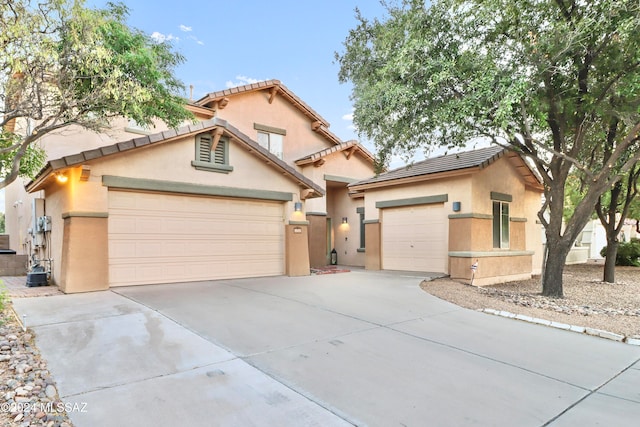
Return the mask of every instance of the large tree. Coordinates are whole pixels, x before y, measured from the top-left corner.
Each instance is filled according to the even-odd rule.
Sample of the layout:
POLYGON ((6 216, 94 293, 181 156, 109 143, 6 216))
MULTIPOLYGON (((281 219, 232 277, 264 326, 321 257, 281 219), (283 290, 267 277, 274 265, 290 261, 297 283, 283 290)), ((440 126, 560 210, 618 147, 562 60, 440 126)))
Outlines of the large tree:
POLYGON ((588 221, 601 194, 614 185, 640 158, 638 147, 640 86, 640 5, 637 0, 475 0, 435 0, 426 5, 424 0, 407 1, 388 7, 384 20, 369 20, 357 12, 358 26, 350 32, 344 44, 344 51, 335 55, 340 67, 339 80, 353 82, 354 122, 361 135, 375 141, 381 162, 386 162, 391 154, 411 152, 420 147, 461 147, 476 138, 485 138, 523 154, 533 162, 544 183, 544 203, 538 215, 545 228, 547 250, 542 278, 542 294, 550 296, 563 296, 562 275, 567 254, 576 238, 588 221), (565 181, 572 171, 584 177, 585 189, 583 197, 563 226, 565 181), (606 145, 613 147, 606 162, 588 168, 593 147, 606 145), (613 121, 623 123, 613 142, 607 141, 607 130, 613 121))
POLYGON ((0 0, 0 188, 4 187, 21 175, 33 174, 43 165, 44 155, 36 143, 45 135, 71 125, 78 125, 91 130, 102 131, 108 128, 110 119, 117 117, 128 117, 143 125, 150 125, 156 118, 174 127, 192 116, 184 107, 185 101, 178 94, 184 91, 181 83, 172 72, 184 59, 166 43, 157 43, 140 31, 129 27, 126 22, 128 11, 124 5, 111 3, 104 9, 97 10, 84 7, 84 0, 0 0))
POLYGON ((633 213, 633 208, 637 208, 638 182, 640 179, 640 165, 635 165, 627 174, 624 178, 615 183, 611 189, 600 197, 596 204, 596 212, 601 223, 605 229, 607 242, 603 277, 603 281, 611 283, 615 283, 615 267, 619 243, 618 236, 620 235, 626 219, 633 213))

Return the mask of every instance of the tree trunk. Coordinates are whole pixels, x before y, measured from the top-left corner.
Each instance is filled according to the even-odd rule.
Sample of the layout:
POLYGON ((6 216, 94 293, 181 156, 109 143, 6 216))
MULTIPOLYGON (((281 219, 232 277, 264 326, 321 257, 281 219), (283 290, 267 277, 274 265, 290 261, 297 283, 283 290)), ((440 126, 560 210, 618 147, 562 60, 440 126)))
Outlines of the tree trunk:
POLYGON ((615 267, 619 243, 616 239, 612 240, 608 239, 607 243, 607 247, 605 257, 604 274, 603 281, 610 283, 615 283, 615 267))
POLYGON ((567 245, 560 237, 556 238, 551 241, 547 236, 547 256, 542 277, 542 295, 552 297, 563 298, 563 273, 567 256, 572 245, 567 245))

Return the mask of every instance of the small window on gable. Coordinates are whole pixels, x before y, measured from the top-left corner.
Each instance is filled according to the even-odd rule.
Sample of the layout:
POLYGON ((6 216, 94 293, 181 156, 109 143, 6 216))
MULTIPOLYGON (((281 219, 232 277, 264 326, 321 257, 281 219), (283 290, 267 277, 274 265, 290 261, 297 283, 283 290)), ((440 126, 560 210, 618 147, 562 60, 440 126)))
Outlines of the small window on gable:
POLYGON ((197 169, 225 173, 231 172, 234 169, 229 164, 228 152, 229 148, 229 141, 225 138, 219 138, 215 147, 212 147, 214 141, 214 137, 208 133, 196 135, 196 148, 195 159, 191 164, 197 169))
POLYGON ((137 122, 136 120, 132 119, 128 119, 128 123, 125 129, 126 132, 141 134, 148 135, 152 133, 150 127, 146 125, 142 125, 137 122))
POLYGON ((277 157, 283 159, 284 140, 284 136, 286 136, 286 130, 269 126, 254 123, 254 127, 257 131, 257 143, 266 149, 277 157))

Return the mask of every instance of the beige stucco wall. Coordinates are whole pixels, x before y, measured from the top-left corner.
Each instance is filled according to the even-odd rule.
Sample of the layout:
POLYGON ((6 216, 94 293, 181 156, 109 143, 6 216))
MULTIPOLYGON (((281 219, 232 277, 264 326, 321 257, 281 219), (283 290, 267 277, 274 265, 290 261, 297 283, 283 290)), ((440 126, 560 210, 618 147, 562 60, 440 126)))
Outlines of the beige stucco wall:
POLYGON ((346 186, 341 188, 333 187, 328 192, 328 216, 332 221, 332 247, 328 250, 335 248, 338 256, 338 264, 350 266, 365 266, 365 253, 358 251, 360 244, 360 231, 359 216, 357 212, 357 208, 362 207, 364 199, 349 199, 348 192, 346 186), (347 223, 343 225, 342 220, 343 216, 347 218, 347 223))
POLYGON ((160 144, 129 152, 125 155, 119 155, 105 158, 101 161, 91 165, 91 176, 90 181, 101 181, 102 175, 112 175, 124 177, 154 179, 158 180, 184 182, 193 184, 212 185, 250 189, 281 191, 294 193, 294 201, 298 201, 299 193, 299 188, 297 184, 249 152, 231 138, 229 146, 229 163, 234 169, 230 174, 198 170, 190 165, 195 155, 195 137, 190 137, 183 140, 160 144))
POLYGON ((476 274, 476 285, 487 284, 530 277, 530 275, 539 273, 539 268, 535 268, 535 264, 541 265, 541 256, 540 231, 536 222, 536 214, 540 204, 540 194, 537 190, 527 189, 522 178, 509 159, 503 157, 478 173, 473 175, 472 184, 473 192, 472 213, 480 217, 470 218, 451 218, 450 223, 451 230, 450 237, 450 251, 468 252, 468 256, 460 256, 450 257, 450 273, 453 278, 469 280, 471 275, 470 265, 477 261, 479 265, 476 274), (510 216, 510 246, 508 250, 494 249, 492 241, 492 206, 491 191, 508 195, 513 199, 509 202, 510 216), (496 255, 489 256, 490 252, 496 255))
MULTIPOLYGON (((47 153, 47 159, 52 160, 65 156, 135 138, 141 135, 140 131, 128 127, 128 120, 124 118, 116 118, 111 121, 111 127, 100 134, 74 125, 45 135, 38 143, 47 153)), ((20 253, 25 253, 23 243, 28 238, 27 231, 31 223, 31 208, 34 198, 45 198, 44 192, 27 193, 25 186, 31 180, 26 178, 19 178, 5 188, 5 199, 6 233, 11 236, 11 248, 20 253)), ((150 128, 148 132, 159 132, 167 129, 166 125, 161 122, 156 122, 154 126, 150 128)))
MULTIPOLYGON (((195 170, 190 163, 194 159, 195 145, 194 137, 185 140, 156 145, 87 163, 92 167, 89 181, 78 180, 79 167, 66 172, 71 176, 69 182, 63 185, 51 180, 45 190, 30 194, 23 189, 29 180, 20 179, 6 189, 6 207, 7 231, 11 236, 11 247, 20 253, 27 253, 28 247, 21 245, 28 237, 26 231, 31 225, 31 204, 34 197, 47 198, 46 214, 53 217, 52 248, 54 281, 60 282, 64 222, 61 215, 70 212, 107 213, 108 191, 102 184, 102 176, 107 175, 259 190, 290 192, 294 199, 285 205, 285 220, 305 220, 304 212, 319 212, 334 215, 334 238, 348 238, 340 241, 341 262, 350 265, 364 265, 364 254, 356 251, 359 242, 358 217, 354 209, 363 205, 363 200, 350 200, 345 187, 331 196, 332 206, 328 207, 327 197, 304 200, 303 213, 293 213, 293 203, 299 201, 300 186, 292 180, 232 141, 229 150, 229 162, 235 170, 228 174, 195 170), (351 225, 350 230, 339 229, 341 216, 349 216, 351 225)), ((228 105, 215 114, 255 140, 257 135, 254 123, 287 130, 284 139, 284 160, 297 170, 309 172, 308 177, 326 189, 325 174, 357 180, 373 175, 373 165, 359 153, 354 153, 348 160, 343 152, 328 155, 322 168, 298 167, 293 162, 300 158, 333 146, 333 143, 311 129, 312 120, 278 94, 269 104, 270 91, 257 91, 231 96, 228 105)), ((166 125, 158 123, 146 132, 128 127, 128 119, 115 119, 109 132, 97 134, 75 126, 48 135, 41 140, 50 160, 95 148, 133 139, 145 133, 159 132, 166 129, 166 125)), ((98 223, 94 221, 77 220, 73 217, 66 223, 98 223)))
POLYGON ((472 212, 480 214, 492 214, 492 201, 490 197, 490 192, 497 192, 513 196, 513 201, 509 203, 510 217, 526 217, 525 208, 525 190, 524 183, 520 175, 507 158, 502 157, 488 167, 473 175, 472 186, 472 212))
POLYGON ((365 195, 365 220, 381 219, 381 209, 376 208, 376 202, 448 194, 448 201, 444 203, 444 212, 447 214, 453 213, 452 204, 455 200, 461 202, 462 212, 470 211, 472 196, 471 192, 470 179, 468 175, 419 182, 397 186, 366 190, 365 195))
POLYGON ((543 254, 544 247, 542 242, 543 236, 543 228, 536 214, 540 209, 542 205, 542 195, 540 191, 534 190, 527 190, 525 196, 525 209, 528 214, 525 232, 527 237, 526 245, 526 249, 534 252, 532 259, 532 274, 537 275, 541 274, 544 252, 543 254))
MULTIPOLYGON (((533 273, 539 272, 539 267, 541 260, 540 226, 536 222, 536 213, 540 205, 540 192, 526 188, 524 181, 509 159, 503 157, 487 167, 475 173, 390 187, 365 190, 365 212, 367 220, 379 220, 384 223, 384 209, 375 208, 377 202, 448 194, 448 201, 444 203, 444 214, 448 217, 448 251, 457 253, 449 259, 449 273, 453 278, 469 279, 471 274, 470 266, 477 259, 482 269, 476 277, 481 285, 531 276, 533 263, 533 273), (510 210, 510 247, 508 251, 494 249, 492 235, 492 206, 491 191, 511 195, 510 210), (453 202, 460 202, 462 209, 458 212, 453 212, 452 206, 453 202)), ((379 261, 373 254, 369 254, 366 264, 375 267, 379 261)), ((377 226, 371 225, 371 237, 376 235, 377 226)))
POLYGON ((367 253, 366 262, 367 268, 380 268, 384 254, 384 248, 381 243, 383 237, 381 233, 384 216, 384 209, 376 208, 376 203, 380 202, 443 195, 448 195, 448 202, 440 203, 443 207, 442 212, 442 223, 446 226, 445 234, 449 234, 449 226, 448 215, 453 213, 452 202, 460 202, 463 210, 470 209, 472 197, 471 193, 470 176, 466 175, 452 177, 382 188, 366 190, 364 203, 365 211, 365 220, 369 221, 380 220, 379 224, 369 225, 371 235, 367 234, 367 247, 371 246, 374 253, 367 253))
MULTIPOLYGON (((115 155, 91 164, 91 174, 87 181, 80 181, 81 166, 65 170, 70 179, 64 184, 51 179, 45 190, 47 197, 45 212, 52 217, 51 241, 53 264, 52 274, 54 283, 66 292, 73 292, 103 289, 108 280, 103 283, 96 280, 87 280, 96 271, 105 272, 101 277, 107 278, 108 252, 107 238, 108 188, 102 184, 102 177, 106 175, 176 182, 257 190, 279 191, 292 194, 293 201, 287 203, 283 226, 288 221, 304 220, 303 214, 294 212, 294 202, 298 200, 299 185, 231 141, 229 158, 234 170, 228 174, 197 170, 190 165, 195 153, 195 137, 162 144, 121 155, 115 155)), ((305 254, 296 249, 295 255, 297 260, 305 254)), ((291 270, 300 275, 301 269, 291 270)), ((292 260, 287 265, 293 267, 292 260)), ((293 238, 299 241, 300 235, 293 238)))
POLYGON ((309 154, 329 147, 333 145, 322 136, 311 130, 312 120, 305 115, 282 96, 277 95, 269 105, 270 91, 265 90, 239 94, 229 97, 229 102, 224 108, 217 111, 216 116, 227 121, 254 140, 257 140, 257 132, 254 128, 254 123, 286 130, 286 135, 283 139, 284 143, 284 161, 291 163, 309 154))
POLYGON ((310 264, 308 248, 307 224, 297 224, 293 223, 285 226, 285 274, 293 277, 310 275, 310 264))
POLYGON ((348 194, 347 183, 373 176, 373 165, 359 154, 355 153, 348 159, 344 152, 336 152, 324 157, 324 163, 317 167, 313 165, 306 165, 301 169, 304 175, 320 185, 326 192, 325 197, 306 200, 304 208, 306 212, 314 213, 316 217, 312 218, 313 224, 310 230, 310 253, 312 253, 312 265, 319 266, 326 264, 326 262, 319 263, 325 258, 319 254, 324 251, 330 251, 335 247, 338 254, 338 260, 339 264, 351 266, 365 266, 365 254, 359 250, 360 232, 359 216, 355 209, 364 206, 364 198, 351 199, 348 194), (332 248, 326 248, 326 218, 331 218, 331 234, 332 248), (346 225, 341 224, 342 217, 347 217, 350 224, 346 225), (316 216, 325 212, 326 216, 316 216), (325 224, 323 228, 321 221, 325 224))

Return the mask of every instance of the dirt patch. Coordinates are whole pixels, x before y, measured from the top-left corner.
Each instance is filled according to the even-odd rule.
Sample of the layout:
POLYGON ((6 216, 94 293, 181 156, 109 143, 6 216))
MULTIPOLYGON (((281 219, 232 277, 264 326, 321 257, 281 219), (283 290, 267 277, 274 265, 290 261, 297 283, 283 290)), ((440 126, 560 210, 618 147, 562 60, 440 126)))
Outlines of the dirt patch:
POLYGON ((603 265, 582 264, 566 266, 563 279, 564 298, 550 298, 541 296, 541 282, 540 277, 479 288, 448 279, 439 279, 423 282, 421 286, 426 292, 460 306, 472 309, 489 309, 502 310, 517 314, 573 325, 605 330, 629 337, 640 338, 640 268, 632 267, 616 267, 616 284, 602 283, 603 265))

